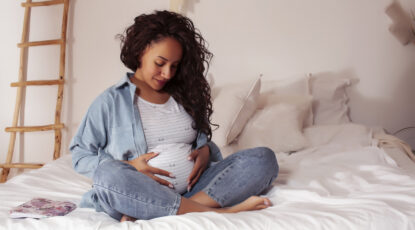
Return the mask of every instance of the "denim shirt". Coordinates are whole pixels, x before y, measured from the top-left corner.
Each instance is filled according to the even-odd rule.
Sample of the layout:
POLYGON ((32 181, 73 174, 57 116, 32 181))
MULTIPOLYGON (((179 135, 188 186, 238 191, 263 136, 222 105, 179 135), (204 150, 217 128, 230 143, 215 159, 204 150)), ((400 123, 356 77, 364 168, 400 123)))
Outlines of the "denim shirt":
MULTIPOLYGON (((136 86, 128 79, 133 76, 133 73, 127 73, 120 82, 109 88, 96 98, 89 108, 70 144, 69 149, 72 153, 72 163, 75 171, 88 177, 92 178, 98 165, 108 160, 131 160, 143 154, 147 153, 147 146, 139 113, 138 108, 135 104, 135 98, 136 86)), ((215 162, 223 159, 219 149, 212 141, 208 142, 207 135, 199 131, 197 137, 193 144, 193 149, 199 149, 205 145, 209 145, 210 155, 210 161, 215 162)), ((88 207, 96 207, 93 189, 84 195, 81 206, 88 207)))

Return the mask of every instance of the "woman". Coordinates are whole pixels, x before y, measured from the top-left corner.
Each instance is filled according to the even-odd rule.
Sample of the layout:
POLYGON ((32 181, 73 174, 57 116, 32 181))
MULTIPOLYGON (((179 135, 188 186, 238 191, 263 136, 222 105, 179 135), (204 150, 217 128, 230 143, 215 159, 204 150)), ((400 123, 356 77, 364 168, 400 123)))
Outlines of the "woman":
MULTIPOLYGON (((274 153, 268 148, 262 147, 240 151, 223 160, 217 145, 210 141, 212 133, 210 119, 212 108, 209 86, 204 75, 206 63, 207 68, 212 55, 206 48, 204 38, 198 33, 190 19, 175 13, 157 10, 154 14, 136 16, 134 24, 127 29, 125 36, 121 36, 122 44, 121 61, 135 73, 129 73, 117 84, 109 88, 96 99, 90 107, 70 145, 70 150, 73 156, 73 166, 76 171, 93 179, 93 188, 83 196, 80 207, 92 207, 99 211, 103 211, 118 220, 149 219, 162 216, 207 211, 226 213, 262 209, 271 205, 269 199, 257 196, 267 188, 278 175, 278 166, 274 153), (186 191, 178 192, 170 180, 176 177, 166 169, 151 166, 150 162, 156 160, 159 154, 151 150, 159 145, 173 145, 190 146, 191 153, 186 155, 193 164, 188 174, 186 191)), ((166 154, 162 156, 177 157, 166 154)))

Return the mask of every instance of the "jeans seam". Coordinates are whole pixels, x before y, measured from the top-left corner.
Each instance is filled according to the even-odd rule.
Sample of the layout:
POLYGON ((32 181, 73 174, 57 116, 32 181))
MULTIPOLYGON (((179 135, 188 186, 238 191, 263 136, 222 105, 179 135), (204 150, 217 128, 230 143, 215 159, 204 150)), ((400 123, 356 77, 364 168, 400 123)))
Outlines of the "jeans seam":
POLYGON ((177 213, 179 209, 181 202, 181 195, 177 194, 176 199, 174 202, 174 204, 169 213, 169 215, 177 215, 177 213))
POLYGON ((225 169, 223 169, 221 173, 217 174, 207 186, 203 189, 201 190, 203 191, 219 204, 222 208, 224 206, 224 202, 223 199, 221 199, 215 196, 213 192, 210 191, 213 190, 215 186, 215 183, 219 177, 222 177, 228 172, 227 169, 233 167, 232 165, 228 165, 225 169))
POLYGON ((151 205, 157 207, 165 208, 171 211, 168 212, 170 213, 174 213, 178 208, 180 201, 178 201, 177 196, 181 196, 179 194, 175 194, 177 195, 173 205, 172 207, 167 207, 155 204, 151 204, 142 200, 138 199, 134 197, 120 192, 104 186, 102 186, 98 184, 92 184, 95 186, 100 187, 102 188, 118 194, 130 198, 128 199, 133 199, 139 202, 143 203, 147 205, 151 205))

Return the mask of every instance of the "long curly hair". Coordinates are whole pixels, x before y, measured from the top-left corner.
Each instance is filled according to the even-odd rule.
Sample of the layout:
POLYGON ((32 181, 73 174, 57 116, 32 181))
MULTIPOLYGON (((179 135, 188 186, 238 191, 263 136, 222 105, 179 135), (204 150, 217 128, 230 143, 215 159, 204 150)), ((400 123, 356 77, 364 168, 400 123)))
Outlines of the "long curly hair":
POLYGON ((124 35, 117 35, 121 40, 121 53, 120 57, 125 66, 135 72, 141 65, 140 61, 144 51, 148 45, 168 37, 176 40, 181 44, 183 51, 182 58, 173 78, 166 83, 162 90, 173 96, 174 99, 183 106, 186 111, 193 119, 193 128, 204 132, 210 141, 212 134, 211 125, 218 126, 211 123, 210 118, 212 113, 211 90, 205 76, 209 67, 209 63, 213 56, 206 46, 206 42, 198 30, 190 19, 182 15, 173 12, 165 11, 156 11, 152 14, 143 14, 136 17, 133 25, 127 28, 124 35))

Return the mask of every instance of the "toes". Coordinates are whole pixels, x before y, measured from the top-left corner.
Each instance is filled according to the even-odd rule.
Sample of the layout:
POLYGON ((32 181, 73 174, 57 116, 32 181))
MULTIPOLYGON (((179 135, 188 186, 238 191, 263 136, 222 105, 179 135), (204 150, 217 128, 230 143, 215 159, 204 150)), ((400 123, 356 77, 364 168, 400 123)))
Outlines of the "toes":
POLYGON ((126 216, 125 215, 121 217, 123 218, 120 219, 120 222, 122 222, 126 221, 126 216))
POLYGON ((120 220, 120 222, 129 221, 130 221, 134 222, 136 219, 132 217, 125 215, 124 214, 120 220))
POLYGON ((267 206, 272 206, 273 205, 271 201, 267 198, 264 199, 264 204, 267 206))
POLYGON ((269 206, 263 205, 258 205, 256 208, 256 210, 259 210, 267 208, 269 206))

